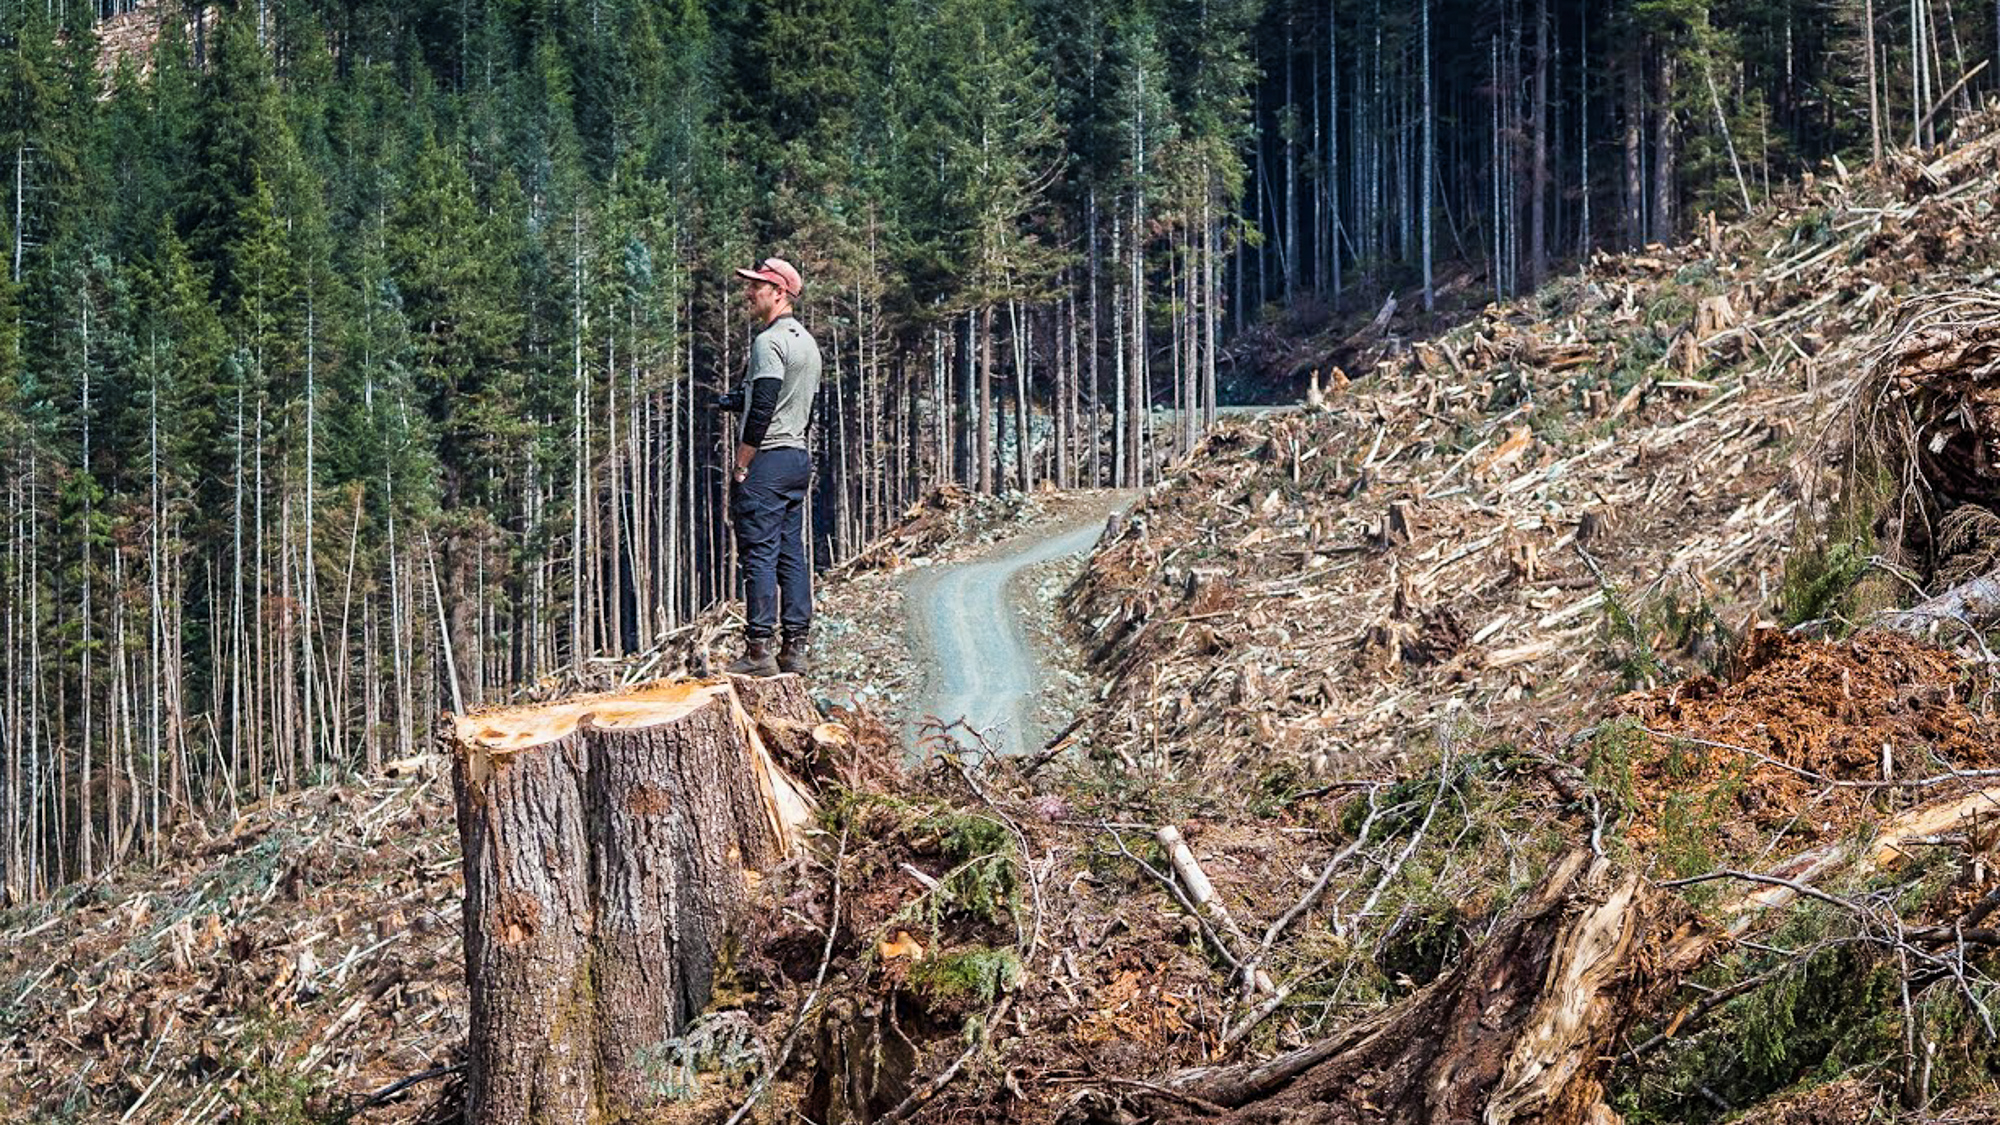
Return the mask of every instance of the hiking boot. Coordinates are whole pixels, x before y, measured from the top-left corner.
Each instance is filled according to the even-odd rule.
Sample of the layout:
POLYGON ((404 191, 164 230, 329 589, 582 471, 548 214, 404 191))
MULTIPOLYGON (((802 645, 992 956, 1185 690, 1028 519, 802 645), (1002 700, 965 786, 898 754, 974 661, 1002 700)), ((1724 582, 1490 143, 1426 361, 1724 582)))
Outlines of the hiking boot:
POLYGON ((782 649, 777 658, 777 666, 782 672, 801 675, 807 674, 810 669, 809 648, 807 638, 803 636, 787 636, 784 640, 782 649))
POLYGON ((729 664, 725 670, 730 674, 757 677, 767 677, 779 674, 779 662, 773 657, 770 638, 745 638, 743 656, 729 664))

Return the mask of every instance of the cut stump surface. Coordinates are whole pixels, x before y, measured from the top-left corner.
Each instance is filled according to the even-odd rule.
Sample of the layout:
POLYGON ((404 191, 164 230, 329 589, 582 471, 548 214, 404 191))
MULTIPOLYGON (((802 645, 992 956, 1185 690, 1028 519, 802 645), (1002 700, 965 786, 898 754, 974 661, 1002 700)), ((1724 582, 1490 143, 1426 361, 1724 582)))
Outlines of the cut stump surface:
POLYGON ((812 812, 811 798, 769 755, 759 724, 813 723, 819 718, 795 676, 771 680, 666 683, 536 706, 493 709, 459 717, 452 725, 458 819, 465 874, 465 944, 471 1011, 466 1120, 474 1125, 616 1121, 642 1112, 663 1094, 671 1041, 708 1003, 718 953, 739 924, 759 873, 788 853, 812 812))

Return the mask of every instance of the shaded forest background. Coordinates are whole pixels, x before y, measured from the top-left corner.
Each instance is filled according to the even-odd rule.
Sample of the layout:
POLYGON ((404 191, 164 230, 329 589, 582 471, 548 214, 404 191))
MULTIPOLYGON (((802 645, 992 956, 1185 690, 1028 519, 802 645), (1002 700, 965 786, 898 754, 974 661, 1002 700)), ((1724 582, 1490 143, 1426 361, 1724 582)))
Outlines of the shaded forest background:
POLYGON ((818 413, 814 551, 821 564, 850 555, 923 491, 949 480, 984 489, 1147 484, 1224 401, 1279 392, 1236 344, 1260 333, 1314 331, 1345 311, 1515 295, 1582 253, 1672 238, 1702 212, 1741 213, 1799 170, 1933 140, 1954 111, 1990 89, 2000 7, 1950 0, 1589 0, 1341 0, 1331 5, 1252 0, 419 0, 281 0, 215 5, 0 1, 0 468, 5 508, 0 549, 0 888, 20 900, 155 848, 165 833, 270 793, 424 749, 434 715, 596 656, 639 648, 730 593, 723 473, 728 424, 707 402, 737 378, 749 332, 729 269, 775 252, 805 272, 803 311, 829 362, 818 413))

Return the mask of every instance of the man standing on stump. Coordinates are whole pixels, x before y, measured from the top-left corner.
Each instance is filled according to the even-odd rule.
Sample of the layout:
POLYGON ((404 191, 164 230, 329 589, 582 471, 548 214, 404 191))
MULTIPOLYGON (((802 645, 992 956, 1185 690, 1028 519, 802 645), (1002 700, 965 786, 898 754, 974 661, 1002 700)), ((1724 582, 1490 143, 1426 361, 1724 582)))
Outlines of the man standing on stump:
POLYGON ((758 676, 808 671, 807 643, 812 611, 811 575, 804 548, 804 503, 812 475, 807 433, 822 365, 817 342, 792 313, 803 286, 799 272, 782 258, 767 258, 754 268, 735 270, 744 280, 746 306, 761 328, 749 353, 745 413, 734 462, 733 514, 745 597, 746 621, 743 656, 727 667, 732 674, 758 676), (782 648, 774 652, 773 641, 782 626, 782 648))

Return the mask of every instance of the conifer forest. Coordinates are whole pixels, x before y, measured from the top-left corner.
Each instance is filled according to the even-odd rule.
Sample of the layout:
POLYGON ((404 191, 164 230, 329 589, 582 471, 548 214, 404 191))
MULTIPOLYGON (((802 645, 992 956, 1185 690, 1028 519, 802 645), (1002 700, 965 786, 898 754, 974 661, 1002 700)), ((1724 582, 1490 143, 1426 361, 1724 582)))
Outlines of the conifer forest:
POLYGON ((2000 5, 1982 0, 710 0, 0 0, 0 645, 0 884, 16 902, 152 852, 180 826, 270 794, 428 750, 435 717, 591 659, 632 652, 733 593, 725 469, 734 434, 713 398, 740 380, 750 331, 732 269, 779 254, 805 275, 801 313, 827 355, 817 415, 810 547, 822 567, 851 556, 938 484, 990 491, 1142 486, 1194 444, 1219 407, 1285 393, 1244 357, 1271 326, 1515 297, 1598 251, 1674 241, 1755 207, 1788 178, 1924 141, 1996 87, 2000 5))

